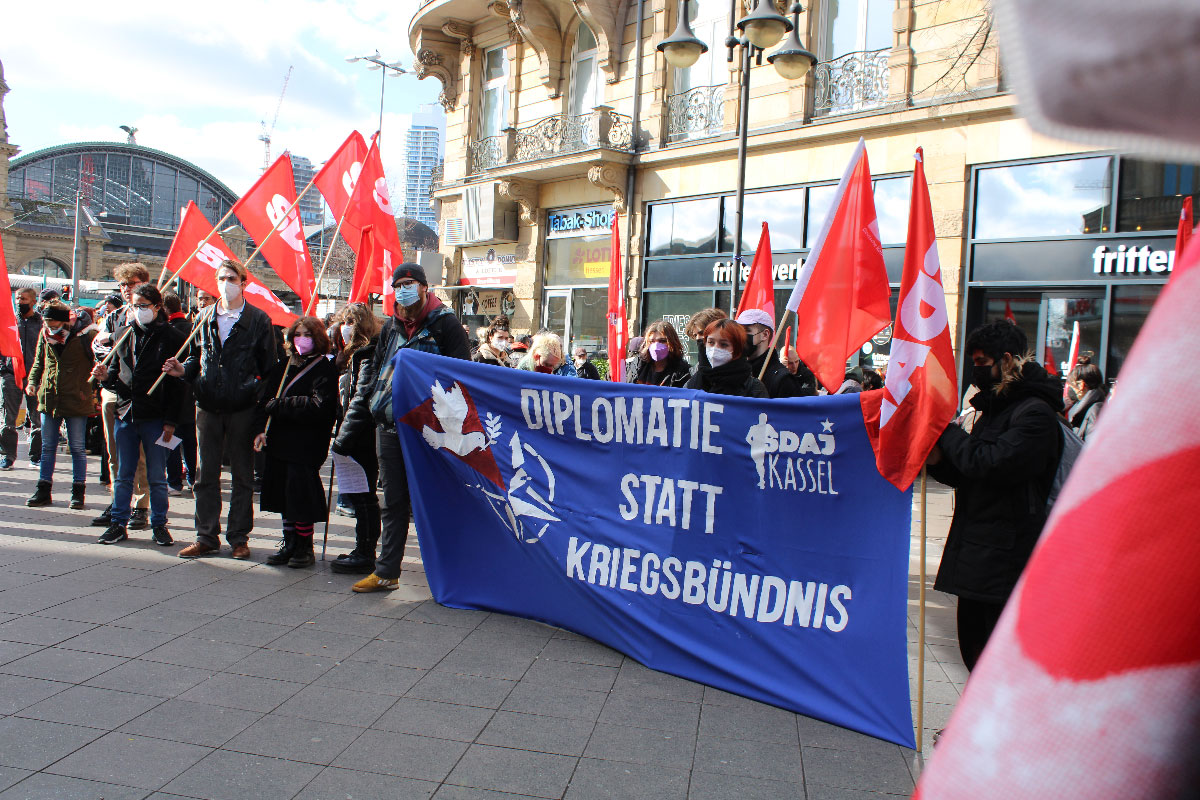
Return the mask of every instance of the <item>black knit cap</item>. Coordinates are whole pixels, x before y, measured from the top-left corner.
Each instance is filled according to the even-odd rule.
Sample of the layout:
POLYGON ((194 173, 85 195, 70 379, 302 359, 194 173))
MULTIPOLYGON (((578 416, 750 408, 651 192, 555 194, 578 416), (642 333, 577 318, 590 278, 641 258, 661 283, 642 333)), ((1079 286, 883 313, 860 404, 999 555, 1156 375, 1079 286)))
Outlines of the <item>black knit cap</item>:
POLYGON ((69 308, 61 304, 53 304, 46 307, 42 312, 43 318, 50 321, 56 321, 66 323, 70 321, 70 313, 69 308))
POLYGON ((394 288, 400 281, 406 278, 411 278, 423 285, 428 286, 427 278, 423 269, 420 265, 412 263, 403 263, 396 267, 392 276, 392 284, 394 288))

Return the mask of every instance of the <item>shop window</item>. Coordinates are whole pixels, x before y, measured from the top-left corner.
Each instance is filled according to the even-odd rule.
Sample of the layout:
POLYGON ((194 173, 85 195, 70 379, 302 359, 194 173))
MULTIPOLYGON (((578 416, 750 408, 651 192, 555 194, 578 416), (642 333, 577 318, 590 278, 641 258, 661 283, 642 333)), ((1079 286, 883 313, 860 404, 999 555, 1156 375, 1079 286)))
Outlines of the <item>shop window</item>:
POLYGON ((1118 231, 1176 230, 1184 197, 1192 195, 1194 206, 1200 208, 1200 166, 1183 164, 1154 162, 1126 158, 1121 160, 1117 215, 1118 231))
POLYGON ((1014 238, 1108 233, 1112 225, 1111 193, 1114 159, 1106 157, 1054 161, 981 169, 976 172, 976 192, 973 236, 977 239, 1014 238))
POLYGON ((874 182, 874 198, 882 245, 906 243, 909 210, 911 203, 911 176, 880 179, 874 182))
POLYGON ((570 115, 577 116, 590 113, 594 107, 600 104, 600 81, 597 74, 597 64, 598 48, 595 36, 584 22, 579 21, 573 51, 570 102, 570 115))
MULTIPOLYGON (((1105 378, 1110 381, 1116 379, 1162 288, 1156 285, 1114 286, 1111 313, 1105 378)), ((1179 343, 1181 348, 1186 347, 1185 343, 1179 343)))
POLYGON ((43 258, 39 258, 31 261, 21 269, 21 274, 42 277, 64 278, 70 277, 68 269, 53 259, 43 258))
MULTIPOLYGON (((1008 319, 1020 327, 1025 334, 1031 349, 1036 346, 1041 302, 1042 298, 1041 293, 1021 293, 1002 291, 987 291, 985 295, 983 324, 997 320, 1008 319)), ((964 357, 969 364, 971 353, 963 353, 964 357)))
POLYGON ((1048 295, 1045 300, 1046 306, 1045 340, 1042 347, 1035 350, 1036 358, 1053 374, 1061 376, 1071 367, 1069 362, 1071 341, 1077 324, 1079 329, 1079 351, 1081 355, 1090 353, 1094 364, 1100 365, 1100 349, 1104 316, 1104 295, 1098 291, 1068 296, 1048 295))
MULTIPOLYGON (((804 223, 805 189, 791 189, 778 191, 749 193, 745 195, 743 215, 742 238, 742 253, 754 253, 757 247, 763 221, 768 222, 772 252, 803 249, 804 245, 803 232, 804 223)), ((724 219, 722 228, 723 238, 721 252, 732 252, 737 200, 733 197, 725 197, 723 207, 724 219)))
POLYGON ((805 239, 807 248, 811 248, 815 243, 821 228, 832 206, 836 192, 836 185, 814 186, 808 189, 807 220, 805 239))
POLYGON ((720 198, 708 198, 699 200, 654 205, 651 209, 648 256, 716 253, 719 241, 718 232, 720 212, 720 198))
POLYGON ((611 264, 611 237, 607 234, 578 237, 571 237, 546 240, 547 256, 545 276, 545 286, 555 286, 607 283, 611 264))

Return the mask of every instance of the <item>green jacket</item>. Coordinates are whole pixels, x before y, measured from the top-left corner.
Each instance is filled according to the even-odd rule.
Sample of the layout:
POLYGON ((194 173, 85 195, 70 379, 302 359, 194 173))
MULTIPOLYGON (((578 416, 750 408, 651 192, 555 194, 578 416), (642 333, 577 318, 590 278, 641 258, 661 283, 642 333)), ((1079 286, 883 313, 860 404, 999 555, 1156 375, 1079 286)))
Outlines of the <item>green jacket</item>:
POLYGON ((96 413, 95 394, 89 381, 94 362, 91 344, 96 334, 94 327, 85 325, 73 330, 63 345, 50 345, 44 335, 39 334, 34 362, 29 371, 28 384, 37 387, 37 397, 40 411, 56 418, 87 416, 96 413))

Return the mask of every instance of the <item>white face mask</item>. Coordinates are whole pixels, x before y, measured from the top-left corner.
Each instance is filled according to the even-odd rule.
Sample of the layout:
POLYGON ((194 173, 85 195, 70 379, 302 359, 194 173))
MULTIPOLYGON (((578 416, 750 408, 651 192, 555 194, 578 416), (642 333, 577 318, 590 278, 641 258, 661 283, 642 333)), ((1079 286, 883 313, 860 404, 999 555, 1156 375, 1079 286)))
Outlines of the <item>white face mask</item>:
POLYGON ((220 281, 219 286, 221 295, 227 305, 231 305, 238 300, 242 293, 242 287, 237 281, 220 281))
POLYGON ((730 351, 715 347, 706 347, 706 354, 710 363, 714 367, 720 367, 732 360, 732 352, 730 351))
POLYGON ((149 325, 156 317, 156 311, 152 308, 135 308, 135 318, 138 325, 145 327, 149 325))
POLYGON ((348 346, 353 339, 354 333, 354 326, 349 324, 344 324, 340 326, 340 332, 343 343, 348 346))

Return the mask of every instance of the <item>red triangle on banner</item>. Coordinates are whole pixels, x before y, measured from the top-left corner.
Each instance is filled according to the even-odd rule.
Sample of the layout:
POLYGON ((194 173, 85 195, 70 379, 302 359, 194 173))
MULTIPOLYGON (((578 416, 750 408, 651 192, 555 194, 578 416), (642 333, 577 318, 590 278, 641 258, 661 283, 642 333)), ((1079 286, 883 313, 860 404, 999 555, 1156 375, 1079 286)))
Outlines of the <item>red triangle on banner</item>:
MULTIPOLYGON (((446 448, 438 448, 455 457, 480 473, 502 490, 507 490, 504 481, 490 447, 472 450, 464 455, 460 455, 446 448)), ((435 433, 446 433, 434 409, 434 398, 432 397, 404 415, 399 421, 422 433, 427 426, 435 433)), ((476 433, 487 435, 481 422, 475 405, 466 387, 461 383, 456 381, 448 391, 460 390, 467 407, 461 430, 464 435, 476 433)))

